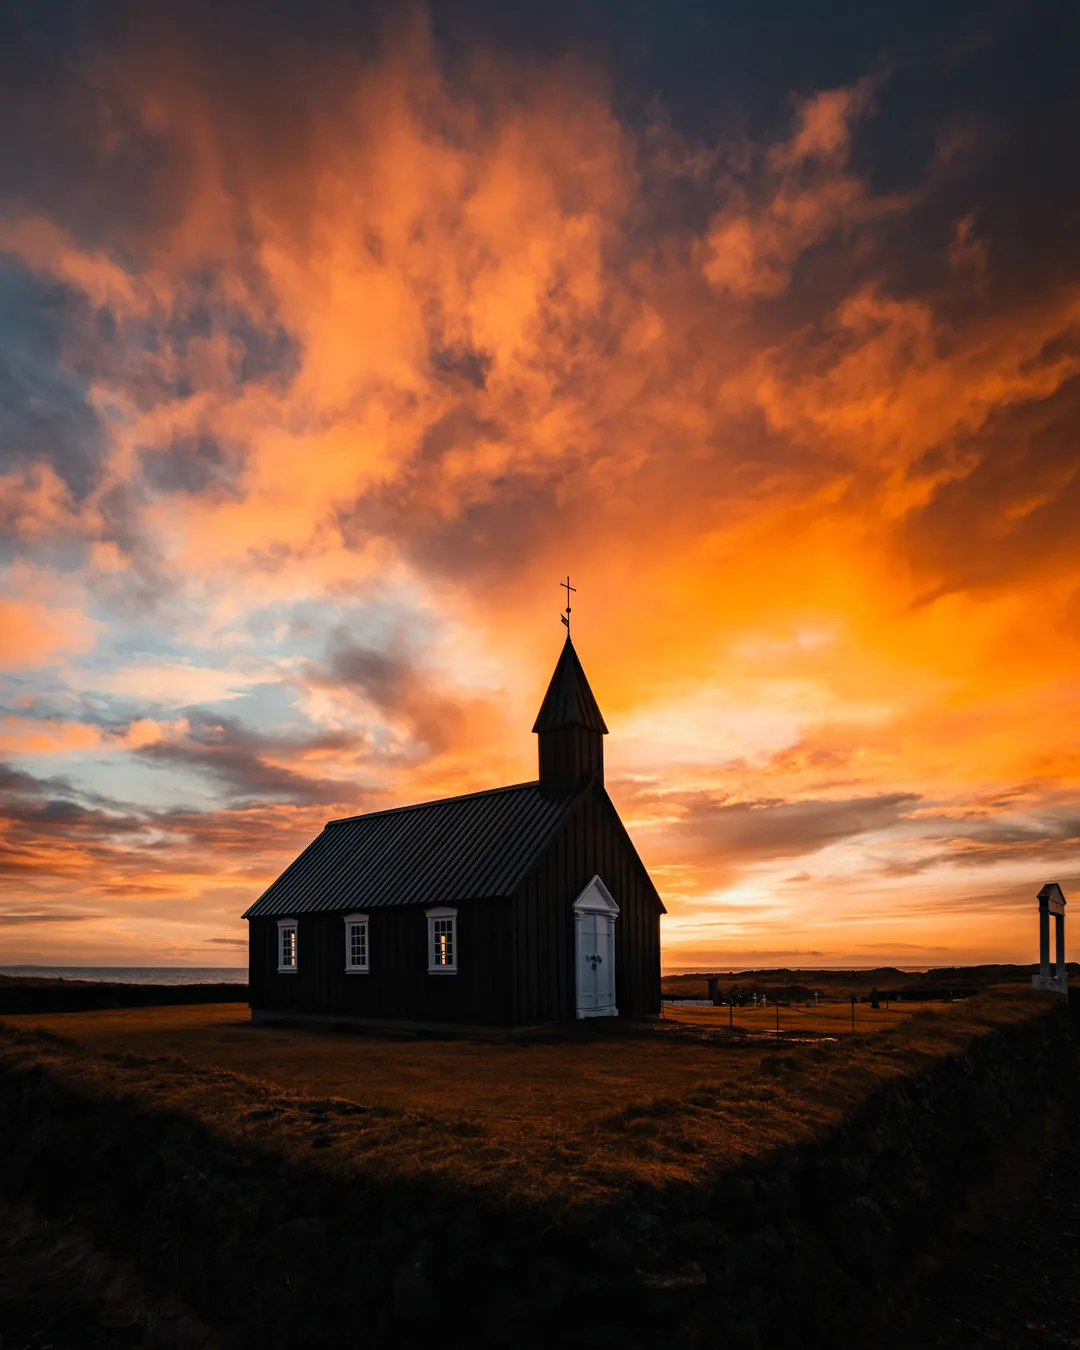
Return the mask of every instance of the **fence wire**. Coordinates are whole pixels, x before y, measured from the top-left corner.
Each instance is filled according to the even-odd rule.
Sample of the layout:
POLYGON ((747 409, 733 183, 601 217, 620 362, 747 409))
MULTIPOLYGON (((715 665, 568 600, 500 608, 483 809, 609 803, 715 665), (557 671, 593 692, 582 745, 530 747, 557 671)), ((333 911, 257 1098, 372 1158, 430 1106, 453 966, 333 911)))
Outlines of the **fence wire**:
POLYGON ((866 1003, 826 1003, 809 1006, 770 1003, 763 1005, 733 1005, 672 1000, 662 1002, 661 1017, 687 1026, 722 1029, 780 1036, 786 1033, 808 1035, 866 1034, 894 1027, 921 1009, 953 1001, 922 1001, 888 1005, 883 1001, 878 1009, 866 1003))

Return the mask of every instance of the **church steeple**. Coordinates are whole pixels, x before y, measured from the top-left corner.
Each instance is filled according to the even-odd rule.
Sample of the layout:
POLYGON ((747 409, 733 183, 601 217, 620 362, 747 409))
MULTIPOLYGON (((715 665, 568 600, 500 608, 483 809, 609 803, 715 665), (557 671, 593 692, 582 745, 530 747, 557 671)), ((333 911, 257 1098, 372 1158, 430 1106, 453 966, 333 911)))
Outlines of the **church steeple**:
POLYGON ((533 728, 538 737, 540 788, 547 797, 562 797, 574 792, 589 775, 595 773, 603 780, 603 737, 608 731, 571 640, 568 634, 533 728))

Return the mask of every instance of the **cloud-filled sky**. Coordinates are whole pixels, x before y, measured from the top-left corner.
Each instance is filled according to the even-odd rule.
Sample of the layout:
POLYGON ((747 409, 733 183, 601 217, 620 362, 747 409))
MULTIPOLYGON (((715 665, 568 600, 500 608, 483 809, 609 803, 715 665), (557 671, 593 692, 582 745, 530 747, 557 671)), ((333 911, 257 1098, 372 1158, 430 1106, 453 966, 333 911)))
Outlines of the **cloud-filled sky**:
POLYGON ((1066 4, 539 3, 530 9, 470 0, 427 7, 220 3, 140 6, 24 1, 0 18, 0 962, 238 965, 245 957, 242 911, 329 817, 534 777, 532 719, 561 644, 559 579, 573 574, 575 641, 609 726, 607 784, 667 904, 665 965, 932 964, 1034 958, 1034 893, 1047 878, 1080 887, 1080 210, 1077 12, 1066 4))

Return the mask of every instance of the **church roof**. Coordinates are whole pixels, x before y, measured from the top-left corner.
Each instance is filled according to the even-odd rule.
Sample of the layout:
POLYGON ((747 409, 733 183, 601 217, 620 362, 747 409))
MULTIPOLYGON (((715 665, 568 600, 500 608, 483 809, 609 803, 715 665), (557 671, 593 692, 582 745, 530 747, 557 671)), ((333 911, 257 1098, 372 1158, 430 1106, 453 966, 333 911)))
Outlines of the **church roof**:
POLYGON ((555 801, 542 796, 537 782, 533 782, 328 822, 321 833, 244 914, 243 918, 357 910, 414 904, 436 905, 473 899, 508 897, 582 794, 555 801))
POLYGON ((568 634, 532 731, 538 733, 573 724, 577 724, 604 734, 608 731, 575 649, 568 634))

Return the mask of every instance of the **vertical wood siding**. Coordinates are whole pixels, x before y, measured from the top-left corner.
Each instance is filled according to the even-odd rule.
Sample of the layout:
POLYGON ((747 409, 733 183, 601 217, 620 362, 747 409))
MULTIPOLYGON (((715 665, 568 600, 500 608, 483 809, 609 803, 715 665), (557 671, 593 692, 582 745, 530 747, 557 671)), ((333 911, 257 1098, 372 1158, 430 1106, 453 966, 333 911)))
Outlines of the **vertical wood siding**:
POLYGON ((513 915, 509 901, 468 901, 457 906, 457 974, 428 974, 427 915, 419 905, 369 909, 369 973, 345 972, 345 927, 341 913, 298 915, 298 963, 295 975, 277 972, 277 924, 275 919, 251 919, 249 937, 251 1005, 260 1009, 349 1015, 367 1018, 499 1026, 513 1024, 513 975, 508 959, 513 915))
POLYGON ((589 774, 596 773, 602 780, 603 772, 603 737, 601 733, 576 724, 571 724, 538 734, 539 776, 542 791, 553 796, 564 796, 574 792, 589 774))
POLYGON ((515 963, 520 974, 515 1006, 517 1024, 526 1025, 576 1017, 576 986, 573 902, 595 874, 600 876, 621 909, 615 928, 616 960, 616 996, 620 1017, 656 1015, 660 1009, 660 910, 655 890, 602 784, 595 783, 524 880, 515 899, 515 963))

